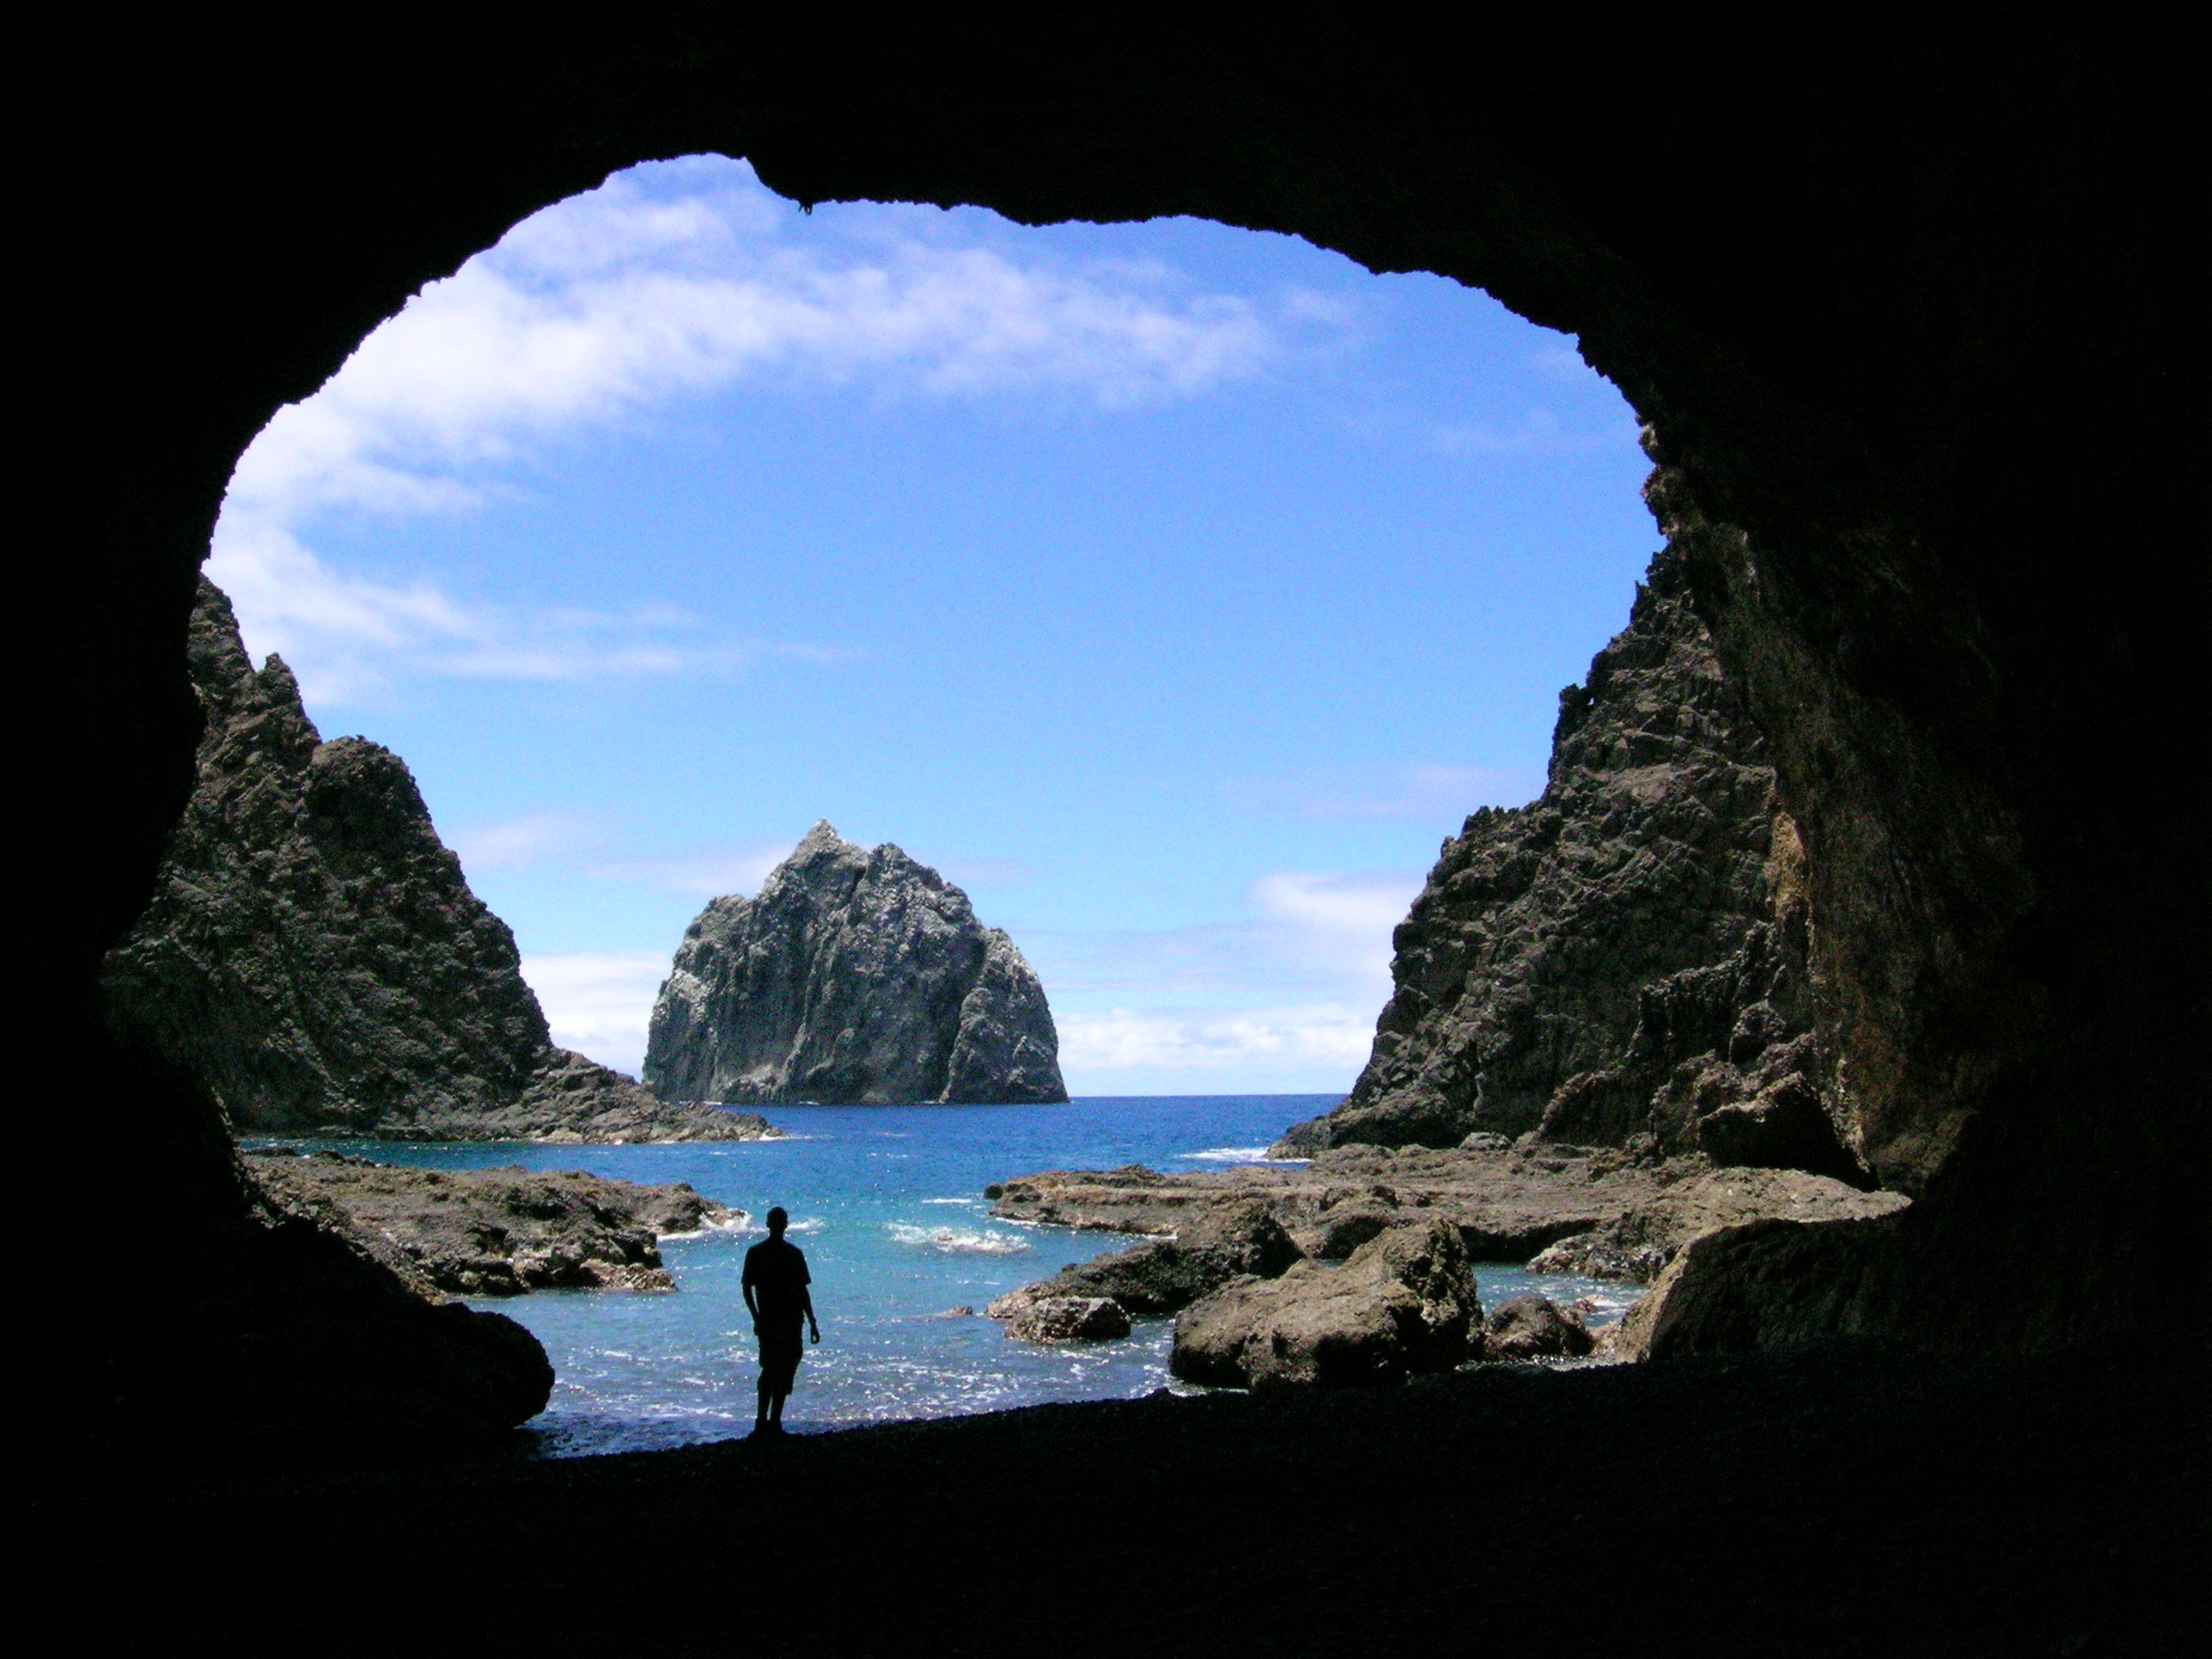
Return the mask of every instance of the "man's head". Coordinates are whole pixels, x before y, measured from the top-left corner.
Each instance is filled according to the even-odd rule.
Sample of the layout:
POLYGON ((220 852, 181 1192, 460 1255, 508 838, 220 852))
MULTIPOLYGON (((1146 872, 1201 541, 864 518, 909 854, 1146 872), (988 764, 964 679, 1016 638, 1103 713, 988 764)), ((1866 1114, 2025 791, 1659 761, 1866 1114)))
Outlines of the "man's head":
POLYGON ((765 1218, 766 1224, 772 1237, 781 1239, 783 1236, 788 1224, 788 1215, 784 1208, 779 1206, 769 1208, 765 1218))

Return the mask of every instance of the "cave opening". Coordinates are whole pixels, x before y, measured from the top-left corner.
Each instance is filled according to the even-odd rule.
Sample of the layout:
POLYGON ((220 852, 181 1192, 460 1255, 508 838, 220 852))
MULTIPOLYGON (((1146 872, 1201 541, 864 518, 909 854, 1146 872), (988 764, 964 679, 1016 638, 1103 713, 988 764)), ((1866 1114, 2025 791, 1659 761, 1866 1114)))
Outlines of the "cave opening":
MULTIPOLYGON (((1564 338, 1438 276, 1378 276, 1300 241, 1189 220, 1026 229, 978 210, 833 204, 803 216, 735 161, 702 156, 632 170, 531 217, 378 327, 315 394, 276 413, 234 471, 206 573, 227 596, 252 665, 280 650, 305 719, 330 736, 355 724, 408 768, 476 896, 511 926, 555 1044, 636 1077, 674 942, 700 902, 754 888, 812 819, 906 844, 965 886, 1041 970, 1073 1094, 1181 1099, 1189 1146, 1139 1139, 1109 1162, 1255 1157, 1300 1120, 1327 1114, 1368 1060, 1396 924, 1470 811, 1533 801, 1551 769, 1554 695, 1624 623, 1654 545, 1634 416, 1564 338), (1199 1101, 1239 1103, 1210 1129, 1199 1101)), ((381 1076, 341 1051, 361 1034, 304 1018, 221 1038, 295 1054, 289 1069, 208 1064, 237 1130, 417 1165, 477 1168, 494 1152, 411 1151, 376 1137, 464 1135, 432 1103, 466 1085, 381 1076)), ((1747 844, 1669 898, 1705 908, 1609 973, 1609 1032, 1567 1010, 1552 1050, 1625 1042, 1638 983, 1731 947, 1765 831, 1759 810, 1747 844)), ((605 1376, 603 1319, 550 1299, 508 1305, 558 1349, 557 1442, 570 1449, 629 1444, 579 1399, 681 1414, 651 1375, 605 1376)), ((1023 1253, 1022 1234, 925 1225, 951 1195, 914 1193, 866 1223, 907 1245, 903 1259, 828 1265, 882 1275, 925 1255, 1023 1253)), ((185 902, 141 921, 112 991, 144 1003, 185 902)), ((1698 717, 1658 684, 1618 741, 1650 743, 1698 717)), ((366 969, 405 1000, 443 958, 428 946, 366 969)), ((196 986, 194 1008, 272 993, 242 966, 196 986)), ((1569 1274, 1544 1283, 1615 1313, 1633 1288, 1569 1274)), ((1165 1334, 1153 1329, 1146 1368, 1106 1366, 1092 1389, 1152 1386, 1165 1334)), ((568 1151, 525 1159, 643 1179, 621 1156, 568 1151)), ((696 1160, 681 1171, 718 1202, 768 1201, 696 1160)), ((710 1335, 684 1328, 671 1364, 727 1367, 710 1335)), ((953 1278, 939 1299, 986 1301, 1015 1285, 953 1278)), ((1340 1257, 1372 1225, 1343 1218, 1318 1234, 1340 1257)), ((298 939, 315 919, 269 916, 254 926, 298 939)), ((1076 1156, 1040 1142, 1030 1161, 1054 1168, 1076 1156)), ((1553 1083, 1594 1060, 1541 1060, 1553 1083)), ((624 1315, 629 1349, 654 1340, 624 1315)))
POLYGON ((1435 854, 1476 807, 1521 805, 1542 790, 1557 692, 1621 626, 1654 545, 1632 414, 1561 337, 1435 276, 1378 277, 1301 242, 1190 221, 1027 230, 975 210, 827 205, 805 218, 735 163, 705 158, 640 169, 536 216, 380 327, 329 383, 258 434, 234 476, 206 571, 228 595, 254 661, 279 650, 325 733, 359 729, 404 759, 477 892, 514 928, 559 1042, 636 1074, 653 989, 699 902, 753 886, 817 818, 942 866, 1040 959, 1080 1093, 1325 1091, 1350 1085, 1389 993, 1388 943, 1435 854))
MULTIPOLYGON (((94 1241, 92 1268, 44 1281, 60 1361, 46 1389, 56 1460, 168 1445, 395 1423, 418 1442, 514 1418, 519 1357, 489 1323, 428 1315, 302 1233, 254 1219, 206 1093, 103 1024, 97 964, 139 912, 191 779, 197 721, 182 656, 195 579, 232 464, 277 407, 309 394, 378 321, 527 215, 649 157, 743 154, 788 198, 986 203, 1021 222, 1178 215, 1302 234, 1376 269, 1443 271, 1577 337, 1651 422, 1670 532, 1694 545, 1692 599, 1773 745, 1870 1149, 1922 1186, 1898 1224, 1841 1235, 1778 1225, 1745 1231, 1683 1276, 1685 1364, 1622 1369, 1528 1407, 1510 1382, 1180 1415, 1134 1404, 860 1437, 799 1475, 676 1458, 561 1482, 455 1474, 368 1486, 176 1488, 144 1512, 69 1470, 68 1547, 122 1528, 174 1608, 241 1620, 325 1615, 333 1514, 394 1584, 533 1524, 566 1536, 659 1534, 704 1584, 741 1541, 729 1516, 765 1498, 820 1540, 891 1493, 942 1502, 949 1516, 825 1621, 860 1651, 894 1618, 972 1646, 973 1607, 952 1596, 984 1528, 1028 1588, 1087 1613, 1075 1647, 1143 1640, 1165 1605, 1192 1645, 1275 1634, 1291 1652, 1401 1632, 1414 1642, 1525 1637, 1528 1601, 1601 1491, 1622 1509, 1617 1595, 1656 1632, 1753 1650, 2066 1646, 2185 1650, 2203 1462, 2202 1310, 2174 1303, 2172 1264, 2201 1257, 2206 833, 2191 769, 2201 750, 2203 351, 2187 56, 2137 19, 1833 21, 1815 43, 1656 12, 1600 31, 1580 20, 1474 15, 1436 33, 1317 7, 1272 25, 911 17, 862 35, 843 17, 649 9, 586 34, 457 19, 435 43, 351 15, 251 42, 198 16, 64 46, 81 123, 37 198, 69 232, 46 263, 56 325, 35 342, 66 631, 38 640, 48 707, 29 927, 40 1103, 38 1145, 60 1168, 94 1120, 130 1143, 109 1211, 163 1218, 158 1273, 138 1232, 94 1241), (1201 1483, 1230 1469, 1253 1514, 1300 1516, 1301 1574, 1286 1577, 1282 1527, 1224 1527, 1200 1550, 1131 1547, 1123 1578, 1157 1589, 1100 1611, 1096 1558, 1060 1547, 1070 1490, 1112 1514, 1152 1513, 1167 1473, 1201 1483), (1499 1446, 1551 1449, 1559 1460, 1506 1490, 1499 1446), (694 1529, 665 1527, 674 1501, 744 1488, 694 1529), (237 1539, 266 1540, 250 1607, 238 1595, 237 1539), (1410 1501, 1378 1524, 1372 1499, 1380 1470, 1410 1501), (112 210, 120 177, 147 216, 112 210)), ((579 1624, 571 1552, 508 1559, 579 1624)), ((668 1627, 714 1633, 726 1604, 672 1597, 668 1627)), ((53 1182, 51 1237, 82 1235, 82 1188, 53 1182)), ((110 1551, 78 1551, 103 1583, 78 1605, 112 1610, 110 1551)))

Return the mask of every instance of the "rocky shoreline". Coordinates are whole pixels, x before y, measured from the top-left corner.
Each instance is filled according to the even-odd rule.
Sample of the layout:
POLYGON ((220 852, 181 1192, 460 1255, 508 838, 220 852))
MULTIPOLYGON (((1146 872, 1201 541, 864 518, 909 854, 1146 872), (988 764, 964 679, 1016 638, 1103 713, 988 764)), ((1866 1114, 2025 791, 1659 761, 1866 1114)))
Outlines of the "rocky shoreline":
POLYGON ((1645 1357, 1680 1261, 1700 1241, 1778 1223, 1852 1224, 1897 1212, 1908 1200, 1803 1171, 1717 1167, 1696 1156, 1642 1163, 1625 1152, 1480 1136, 1455 1150, 1351 1145, 1327 1149, 1304 1166, 1277 1164, 1171 1175, 1145 1168, 1037 1173, 986 1188, 999 1219, 1152 1237, 1001 1297, 987 1310, 1015 1340, 1107 1340, 1127 1334, 1131 1318, 1176 1317, 1171 1369, 1188 1381, 1244 1387, 1383 1382, 1477 1361, 1645 1357), (1530 1269, 1655 1285, 1626 1321, 1594 1337, 1577 1312, 1535 1296, 1511 1298, 1485 1317, 1471 1270, 1477 1261, 1526 1264, 1530 1269))
POLYGON ((532 1172, 515 1166, 495 1170, 444 1170, 390 1165, 339 1152, 266 1146, 246 1153, 248 1170, 276 1206, 351 1239, 425 1296, 507 1297, 544 1289, 586 1288, 672 1291, 678 1288, 657 1248, 660 1237, 741 1224, 750 1218, 701 1195, 687 1183, 649 1186, 572 1171, 532 1172))

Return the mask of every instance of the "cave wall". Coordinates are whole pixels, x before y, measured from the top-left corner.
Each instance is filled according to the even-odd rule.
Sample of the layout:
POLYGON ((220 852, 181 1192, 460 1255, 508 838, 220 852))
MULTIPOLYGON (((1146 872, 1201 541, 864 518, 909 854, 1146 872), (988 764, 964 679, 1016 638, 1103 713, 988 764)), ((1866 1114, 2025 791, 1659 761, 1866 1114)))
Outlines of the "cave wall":
POLYGON ((2205 842, 2197 675, 2205 658, 2201 322, 2190 266, 2185 55, 2117 18, 2061 29, 1960 19, 1722 27, 1655 15, 1629 25, 1478 10, 1442 27, 1426 14, 1316 3, 1246 14, 1136 11, 976 21, 831 18, 767 8, 647 3, 556 23, 541 12, 355 9, 276 29, 198 18, 41 23, 26 46, 64 112, 23 189, 37 223, 33 544, 51 547, 58 591, 34 629, 41 874, 28 908, 51 1091, 140 1149, 125 1185, 216 1188, 205 1099, 149 1085, 118 1092, 94 986, 99 958, 143 906, 165 836, 189 791, 198 725, 183 659, 194 580, 234 459, 277 406, 311 392, 377 322, 526 215, 635 161, 709 149, 744 156, 787 196, 979 203, 1028 222, 1184 213, 1300 234, 1380 270, 1431 270, 1485 289, 1534 320, 1570 331, 1655 430, 1669 533, 1698 544, 1696 601, 1774 753, 1781 801, 1801 827, 1838 1048, 1894 1183, 1921 1193, 1906 1243, 1863 1266, 1853 1328, 2007 1343, 2057 1341, 2084 1328, 2083 1297, 2201 1241, 2205 842))

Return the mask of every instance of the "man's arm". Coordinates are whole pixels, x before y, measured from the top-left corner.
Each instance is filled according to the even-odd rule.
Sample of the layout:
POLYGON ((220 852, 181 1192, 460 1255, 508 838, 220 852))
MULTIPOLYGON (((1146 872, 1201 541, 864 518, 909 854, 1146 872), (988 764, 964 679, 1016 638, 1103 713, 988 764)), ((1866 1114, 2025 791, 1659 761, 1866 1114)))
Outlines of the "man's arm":
POLYGON ((811 1291, 802 1285, 799 1294, 801 1304, 811 1330, 811 1339, 817 1345, 821 1340, 821 1334, 811 1297, 811 1291))

